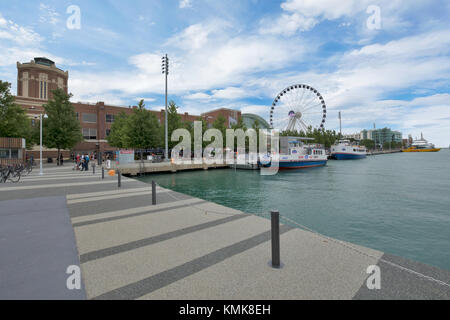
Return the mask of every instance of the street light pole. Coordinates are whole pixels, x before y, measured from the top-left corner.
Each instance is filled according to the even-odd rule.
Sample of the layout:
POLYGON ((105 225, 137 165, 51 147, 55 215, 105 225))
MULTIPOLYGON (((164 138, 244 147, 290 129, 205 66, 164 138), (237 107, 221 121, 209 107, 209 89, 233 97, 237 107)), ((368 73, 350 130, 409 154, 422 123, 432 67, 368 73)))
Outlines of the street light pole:
POLYGON ((43 121, 42 112, 40 115, 40 175, 43 175, 43 171, 42 156, 42 152, 43 148, 42 143, 42 119, 43 121))
POLYGON ((168 112, 167 107, 168 107, 167 103, 168 89, 168 82, 169 64, 169 60, 167 54, 162 58, 162 73, 165 74, 165 160, 168 161, 168 112))

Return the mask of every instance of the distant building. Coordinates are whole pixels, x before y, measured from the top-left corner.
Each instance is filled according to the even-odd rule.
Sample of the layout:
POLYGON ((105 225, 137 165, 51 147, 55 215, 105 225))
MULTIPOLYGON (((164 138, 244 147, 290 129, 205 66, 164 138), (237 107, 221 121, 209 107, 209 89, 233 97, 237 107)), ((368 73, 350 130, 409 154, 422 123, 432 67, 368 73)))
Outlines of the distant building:
POLYGON ((218 109, 207 112, 201 114, 201 117, 205 119, 207 123, 209 128, 212 127, 213 122, 220 116, 222 116, 225 120, 225 124, 227 128, 231 128, 232 125, 237 124, 241 116, 241 111, 229 109, 227 108, 222 108, 218 109))
POLYGON ((353 134, 347 134, 343 135, 343 138, 346 139, 352 139, 356 141, 360 141, 361 139, 361 133, 357 133, 353 134))
POLYGON ((384 143, 388 143, 393 142, 402 143, 402 133, 398 131, 393 131, 389 128, 384 128, 382 129, 370 130, 370 139, 374 141, 376 145, 383 145, 384 143))
POLYGON ((259 129, 270 129, 270 125, 268 124, 266 120, 265 120, 261 117, 255 114, 245 113, 247 114, 242 114, 242 116, 243 122, 246 128, 252 128, 255 123, 257 123, 259 129))

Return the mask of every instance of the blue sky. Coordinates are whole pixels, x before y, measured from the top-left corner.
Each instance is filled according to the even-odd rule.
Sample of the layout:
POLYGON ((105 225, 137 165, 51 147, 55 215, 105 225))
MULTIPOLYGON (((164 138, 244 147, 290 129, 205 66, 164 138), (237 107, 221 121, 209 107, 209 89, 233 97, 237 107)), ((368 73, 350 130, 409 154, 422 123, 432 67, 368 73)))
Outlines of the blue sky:
POLYGON ((108 104, 129 106, 144 98, 148 108, 158 110, 163 106, 164 78, 160 71, 162 54, 168 53, 171 64, 169 79, 169 95, 180 107, 180 111, 198 114, 215 108, 226 107, 259 114, 268 120, 269 108, 276 94, 290 84, 304 83, 313 86, 323 95, 327 104, 328 116, 325 128, 338 129, 338 111, 342 111, 344 133, 353 133, 365 128, 388 126, 416 137, 423 131, 425 137, 440 146, 450 145, 450 55, 450 5, 448 1, 390 0, 367 0, 207 1, 202 0, 146 1, 32 1, 2 0, 0 4, 0 79, 12 82, 16 93, 16 61, 26 62, 37 56, 46 56, 55 60, 59 67, 69 71, 69 89, 74 95, 73 101, 104 101, 108 104), (80 7, 81 29, 69 29, 66 22, 70 15, 65 12, 71 4, 80 7), (380 9, 380 25, 376 29, 366 24, 373 14, 370 5, 380 9))

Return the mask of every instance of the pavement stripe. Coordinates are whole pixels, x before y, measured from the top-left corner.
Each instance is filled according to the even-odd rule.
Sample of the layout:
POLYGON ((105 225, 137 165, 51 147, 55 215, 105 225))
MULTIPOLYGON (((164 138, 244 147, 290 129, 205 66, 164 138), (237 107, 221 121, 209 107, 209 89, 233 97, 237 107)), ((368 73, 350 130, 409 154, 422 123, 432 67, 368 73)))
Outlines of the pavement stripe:
MULTIPOLYGON (((148 210, 155 206, 149 206, 138 208, 129 209, 117 211, 115 212, 111 212, 112 214, 116 214, 120 212, 134 212, 129 214, 115 215, 115 216, 96 219, 85 221, 73 223, 73 227, 79 227, 94 224, 106 222, 133 217, 169 210, 184 208, 187 206, 201 204, 207 202, 203 200, 195 202, 186 204, 186 203, 180 205, 167 207, 158 208, 153 210, 148 210)), ((85 215, 92 216, 96 214, 87 214, 85 215)))
POLYGON ((80 258, 81 263, 83 263, 98 259, 128 251, 136 249, 174 238, 179 237, 191 233, 210 228, 233 221, 248 217, 248 215, 240 214, 242 215, 237 215, 231 216, 221 219, 188 227, 170 232, 147 238, 112 247, 94 251, 86 253, 81 255, 80 258))
MULTIPOLYGON (((55 188, 65 187, 76 186, 95 185, 96 184, 110 184, 115 183, 115 184, 119 183, 115 180, 106 180, 101 181, 87 181, 85 182, 67 183, 50 184, 38 185, 25 186, 11 187, 0 187, 0 192, 5 191, 10 191, 23 190, 34 189, 55 188)), ((122 179, 121 183, 137 182, 135 180, 129 179, 122 179)))
MULTIPOLYGON (((107 191, 93 192, 88 192, 73 194, 69 194, 65 197, 69 200, 85 198, 101 196, 107 195, 118 194, 116 195, 127 193, 138 192, 142 191, 147 190, 150 188, 147 186, 149 185, 137 188, 121 189, 107 191)), ((164 190, 166 189, 158 188, 157 187, 156 191, 164 190)))
MULTIPOLYGON (((109 195, 93 197, 89 197, 76 199, 72 200, 67 200, 67 204, 85 203, 86 202, 99 201, 104 200, 121 198, 137 196, 142 195, 147 195, 152 194, 152 190, 145 190, 147 191, 138 192, 124 193, 109 195)), ((159 193, 158 194, 164 193, 169 191, 167 190, 161 190, 157 192, 159 193)))
MULTIPOLYGON (((93 298, 95 300, 113 300, 136 299, 184 278, 201 271, 207 268, 223 261, 226 259, 250 249, 270 240, 271 235, 271 231, 267 231, 250 238, 220 249, 176 267, 162 272, 144 279, 105 293, 93 298)), ((280 227, 280 235, 294 228, 284 225, 280 227)))
MULTIPOLYGON (((76 179, 97 178, 101 179, 101 175, 97 174, 93 175, 93 174, 88 175, 84 175, 80 174, 79 175, 75 174, 67 174, 65 175, 49 175, 33 177, 25 176, 27 177, 21 177, 20 181, 27 182, 41 181, 50 180, 59 180, 76 179)), ((105 175, 105 178, 110 178, 109 176, 105 175)))

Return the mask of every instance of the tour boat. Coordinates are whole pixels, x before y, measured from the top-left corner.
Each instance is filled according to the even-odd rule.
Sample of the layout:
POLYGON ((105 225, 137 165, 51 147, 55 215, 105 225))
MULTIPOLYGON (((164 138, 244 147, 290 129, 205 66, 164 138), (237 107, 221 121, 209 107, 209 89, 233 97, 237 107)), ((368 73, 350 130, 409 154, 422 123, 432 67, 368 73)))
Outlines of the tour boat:
POLYGON ((418 140, 414 140, 410 147, 401 151, 406 152, 437 152, 441 150, 440 148, 435 148, 435 144, 429 143, 425 138, 424 140, 423 135, 421 132, 421 138, 418 140))
POLYGON ((361 159, 366 158, 367 154, 367 148, 358 145, 354 145, 348 140, 339 140, 337 144, 331 146, 331 158, 338 160, 344 160, 361 159))
POLYGON ((328 159, 325 150, 322 145, 304 144, 299 140, 307 138, 298 138, 300 139, 289 141, 288 144, 287 153, 282 153, 278 155, 273 155, 270 157, 263 157, 263 161, 259 164, 264 167, 270 166, 273 159, 278 159, 279 166, 279 170, 299 169, 326 166, 328 159))

